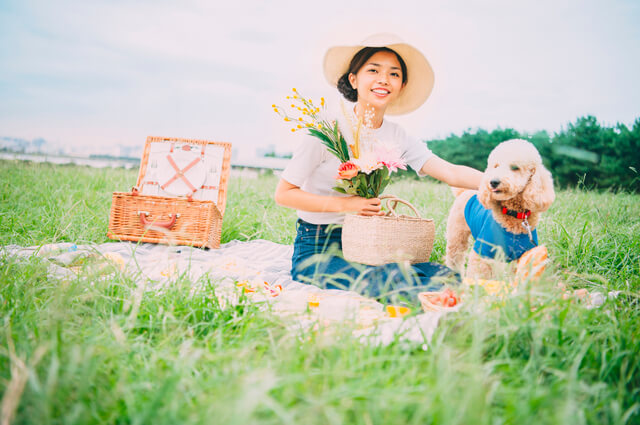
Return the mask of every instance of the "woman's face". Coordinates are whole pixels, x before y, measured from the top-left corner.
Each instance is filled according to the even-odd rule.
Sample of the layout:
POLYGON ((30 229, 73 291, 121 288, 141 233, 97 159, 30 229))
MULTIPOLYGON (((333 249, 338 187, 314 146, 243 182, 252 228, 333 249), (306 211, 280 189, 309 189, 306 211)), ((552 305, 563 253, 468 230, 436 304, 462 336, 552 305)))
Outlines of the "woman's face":
POLYGON ((401 65, 395 53, 391 52, 381 51, 372 55, 356 74, 349 74, 349 80, 352 86, 357 90, 359 103, 364 106, 368 103, 368 106, 383 110, 394 100, 398 97, 404 86, 401 65))

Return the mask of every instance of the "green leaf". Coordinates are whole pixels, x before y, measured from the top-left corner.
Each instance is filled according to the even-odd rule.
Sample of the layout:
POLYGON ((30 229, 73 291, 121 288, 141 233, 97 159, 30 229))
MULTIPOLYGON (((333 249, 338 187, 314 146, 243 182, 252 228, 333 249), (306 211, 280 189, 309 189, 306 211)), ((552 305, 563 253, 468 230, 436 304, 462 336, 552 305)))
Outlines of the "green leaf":
POLYGON ((320 139, 324 142, 330 143, 332 142, 330 138, 323 132, 317 129, 313 128, 309 128, 308 130, 311 135, 320 139))
POLYGON ((341 149, 343 153, 343 155, 346 159, 342 161, 344 162, 348 161, 350 158, 349 154, 349 150, 346 142, 341 133, 339 136, 339 141, 341 149))

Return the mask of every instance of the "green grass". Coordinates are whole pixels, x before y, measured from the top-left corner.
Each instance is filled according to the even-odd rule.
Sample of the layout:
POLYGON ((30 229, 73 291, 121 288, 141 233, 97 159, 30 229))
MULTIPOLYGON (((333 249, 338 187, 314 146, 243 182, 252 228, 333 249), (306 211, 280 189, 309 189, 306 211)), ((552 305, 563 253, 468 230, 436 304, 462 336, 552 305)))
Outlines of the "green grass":
MULTIPOLYGON (((14 423, 84 424, 89 423, 140 424, 216 423, 365 424, 401 423, 416 424, 497 424, 582 423, 605 424, 640 423, 640 319, 638 295, 640 288, 640 220, 635 212, 640 196, 623 193, 595 193, 578 190, 561 191, 540 227, 540 238, 548 247, 554 264, 538 285, 478 315, 470 308, 448 316, 440 325, 427 351, 397 343, 382 348, 360 343, 351 337, 349 326, 331 333, 315 332, 302 337, 287 331, 281 319, 244 300, 234 307, 221 308, 215 296, 215 283, 203 278, 204 291, 194 295, 189 290, 193 283, 181 277, 164 293, 147 293, 137 302, 135 280, 114 270, 85 265, 75 280, 51 279, 42 259, 0 258, 0 306, 4 328, 0 336, 0 388, 6 401, 11 378, 28 377, 16 408, 14 423), (562 300, 554 286, 561 280, 569 286, 605 291, 620 290, 622 295, 591 311, 572 300, 562 300), (23 360, 26 372, 14 371, 23 360)), ((132 171, 0 162, 0 244, 37 245, 54 242, 105 243, 111 192, 131 188, 137 175, 132 171)), ((222 242, 262 238, 282 243, 293 242, 295 212, 275 206, 272 197, 277 178, 269 176, 258 179, 231 179, 222 242)), ((443 261, 445 216, 453 199, 447 187, 427 181, 400 180, 386 191, 409 200, 438 224, 432 261, 443 261)))

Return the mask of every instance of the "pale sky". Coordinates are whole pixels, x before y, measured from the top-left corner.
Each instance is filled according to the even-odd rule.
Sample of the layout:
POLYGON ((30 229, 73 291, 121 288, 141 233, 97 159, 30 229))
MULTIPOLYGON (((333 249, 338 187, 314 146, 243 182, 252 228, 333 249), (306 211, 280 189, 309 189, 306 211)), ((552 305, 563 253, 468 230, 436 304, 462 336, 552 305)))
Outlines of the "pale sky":
POLYGON ((282 103, 292 87, 312 97, 336 97, 336 90, 325 82, 321 66, 324 53, 329 46, 355 44, 373 33, 392 32, 420 49, 430 61, 435 73, 435 88, 425 105, 409 115, 389 118, 403 124, 409 133, 424 140, 478 128, 512 127, 520 131, 557 131, 580 116, 591 114, 606 124, 631 123, 640 116, 640 2, 636 0, 582 1, 516 1, 512 0, 416 1, 316 1, 145 1, 92 0, 82 1, 40 1, 0 0, 0 136, 30 139, 39 137, 84 151, 111 153, 116 145, 142 145, 147 135, 187 137, 227 141, 246 154, 259 146, 275 145, 278 151, 289 151, 297 140, 271 109, 272 103, 282 103))

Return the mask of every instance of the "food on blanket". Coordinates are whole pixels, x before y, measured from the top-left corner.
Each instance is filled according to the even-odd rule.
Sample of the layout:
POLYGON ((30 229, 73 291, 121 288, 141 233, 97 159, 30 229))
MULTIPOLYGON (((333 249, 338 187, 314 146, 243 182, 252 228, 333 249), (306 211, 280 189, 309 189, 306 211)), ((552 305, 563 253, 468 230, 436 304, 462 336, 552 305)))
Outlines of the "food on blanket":
POLYGON ((450 289, 448 288, 439 292, 422 292, 418 294, 418 296, 425 311, 440 311, 455 307, 461 302, 460 296, 450 289))
POLYGON ((309 307, 316 308, 314 307, 319 307, 320 302, 319 297, 315 294, 309 294, 308 297, 308 303, 309 307))
POLYGON ((254 279, 250 280, 246 279, 244 280, 236 282, 236 286, 239 287, 244 288, 244 293, 254 293, 260 290, 265 292, 273 297, 279 296, 283 289, 280 284, 272 285, 265 281, 258 279, 254 279))
POLYGON ((388 305, 386 308, 387 315, 392 318, 401 317, 408 315, 411 311, 409 308, 401 306, 388 305))
POLYGON ((438 305, 446 307, 452 307, 456 305, 460 302, 460 298, 450 289, 445 289, 444 291, 440 292, 440 296, 432 298, 431 302, 438 305))

